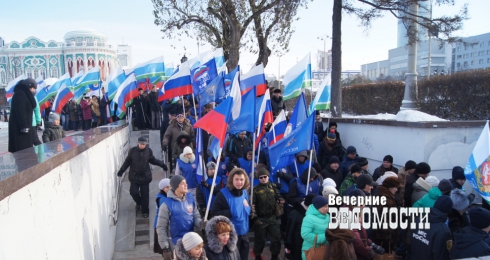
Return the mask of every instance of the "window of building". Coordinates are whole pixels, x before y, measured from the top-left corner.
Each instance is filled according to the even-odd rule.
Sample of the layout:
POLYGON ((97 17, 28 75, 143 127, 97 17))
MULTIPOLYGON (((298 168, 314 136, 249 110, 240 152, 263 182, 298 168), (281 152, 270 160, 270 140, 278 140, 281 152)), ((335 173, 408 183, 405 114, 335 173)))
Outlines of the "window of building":
POLYGON ((484 59, 483 61, 483 59, 479 59, 479 64, 483 64, 484 59))
POLYGON ((463 58, 468 58, 468 53, 467 53, 463 55, 463 58))
POLYGON ((480 47, 484 47, 484 42, 481 42, 480 45, 480 47))
POLYGON ((472 60, 471 63, 471 65, 474 65, 474 60, 472 60))
POLYGON ((457 59, 461 59, 462 57, 462 55, 457 55, 457 59))
POLYGON ((468 62, 466 60, 463 64, 464 67, 467 67, 468 66, 468 62))
POLYGON ((33 78, 32 70, 30 69, 26 69, 26 73, 28 78, 33 78))
POLYGON ((487 50, 487 55, 490 55, 490 50, 487 50))
POLYGON ((490 58, 488 58, 487 61, 487 63, 490 63, 490 58))
POLYGON ((1 71, 0 74, 0 83, 6 83, 6 76, 5 71, 1 71))
POLYGON ((462 66, 461 65, 458 61, 457 66, 458 68, 462 66))
POLYGON ((460 50, 461 52, 461 47, 459 45, 457 48, 458 53, 460 50))
POLYGON ((53 67, 49 70, 51 70, 51 77, 56 78, 58 78, 58 69, 55 67, 53 67))
POLYGON ((479 51, 478 54, 478 56, 482 56, 485 55, 485 51, 479 51))

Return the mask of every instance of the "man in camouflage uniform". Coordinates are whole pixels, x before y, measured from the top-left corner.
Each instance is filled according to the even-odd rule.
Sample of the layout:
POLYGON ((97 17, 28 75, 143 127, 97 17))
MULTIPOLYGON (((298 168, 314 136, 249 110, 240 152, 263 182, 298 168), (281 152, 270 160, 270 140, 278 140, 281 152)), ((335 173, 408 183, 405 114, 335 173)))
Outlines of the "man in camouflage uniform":
POLYGON ((253 203, 254 212, 253 217, 255 242, 253 251, 257 259, 262 259, 261 257, 265 244, 266 237, 269 237, 271 243, 270 250, 272 256, 272 260, 278 259, 278 257, 281 248, 279 223, 276 218, 276 204, 279 203, 284 204, 284 199, 281 197, 279 192, 273 183, 269 182, 269 172, 264 168, 260 168, 256 174, 256 176, 260 182, 253 190, 253 203))

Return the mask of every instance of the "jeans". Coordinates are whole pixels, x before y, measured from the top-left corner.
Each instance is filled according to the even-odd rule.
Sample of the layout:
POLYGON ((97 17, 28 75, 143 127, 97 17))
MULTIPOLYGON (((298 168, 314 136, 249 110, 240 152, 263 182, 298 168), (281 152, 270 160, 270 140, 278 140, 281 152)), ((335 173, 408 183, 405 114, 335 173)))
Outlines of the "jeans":
POLYGON ((152 129, 160 129, 160 120, 161 122, 160 115, 160 111, 151 111, 152 129))
POLYGON ((79 121, 71 121, 71 126, 72 130, 77 131, 78 129, 78 125, 79 121))
POLYGON ((243 234, 245 235, 238 236, 237 247, 239 252, 240 258, 241 259, 248 259, 248 257, 250 249, 248 234, 243 234))
POLYGON ((61 115, 61 121, 62 127, 64 131, 68 131, 69 125, 69 115, 65 114, 61 114, 60 117, 61 115))
POLYGON ((95 127, 99 126, 98 125, 98 116, 92 116, 92 120, 94 124, 95 122, 95 127))
POLYGON ((130 188, 130 194, 137 205, 141 205, 141 213, 144 214, 149 214, 149 183, 145 184, 140 184, 132 182, 131 181, 130 188))

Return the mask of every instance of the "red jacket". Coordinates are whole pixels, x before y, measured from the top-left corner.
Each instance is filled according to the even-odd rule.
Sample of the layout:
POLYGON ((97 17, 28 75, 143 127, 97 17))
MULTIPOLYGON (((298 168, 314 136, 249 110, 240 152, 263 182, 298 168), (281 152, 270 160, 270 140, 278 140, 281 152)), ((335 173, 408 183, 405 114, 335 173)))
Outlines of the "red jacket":
POLYGON ((83 119, 86 120, 90 120, 92 119, 92 115, 91 106, 89 102, 89 101, 82 100, 80 103, 82 109, 83 115, 83 119))

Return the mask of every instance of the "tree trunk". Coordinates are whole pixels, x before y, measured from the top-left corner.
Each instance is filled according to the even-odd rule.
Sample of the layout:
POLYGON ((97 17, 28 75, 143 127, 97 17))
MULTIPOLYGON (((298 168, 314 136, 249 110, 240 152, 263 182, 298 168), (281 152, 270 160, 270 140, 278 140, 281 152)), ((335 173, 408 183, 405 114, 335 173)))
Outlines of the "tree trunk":
POLYGON ((341 61, 342 54, 341 51, 341 34, 342 12, 342 0, 334 0, 332 20, 332 62, 331 85, 331 107, 330 109, 333 117, 342 117, 342 104, 341 81, 341 68, 342 70, 341 61))

